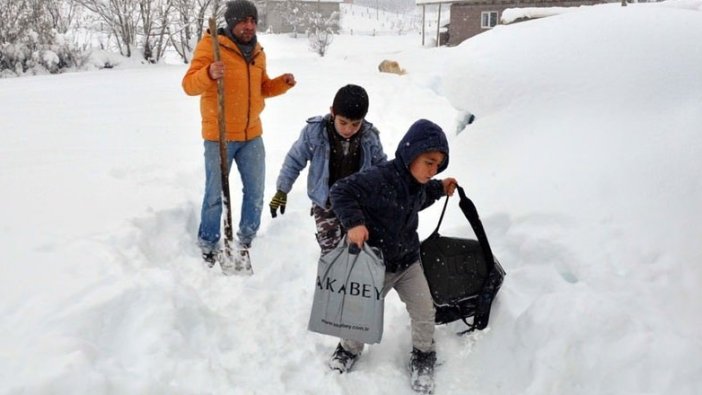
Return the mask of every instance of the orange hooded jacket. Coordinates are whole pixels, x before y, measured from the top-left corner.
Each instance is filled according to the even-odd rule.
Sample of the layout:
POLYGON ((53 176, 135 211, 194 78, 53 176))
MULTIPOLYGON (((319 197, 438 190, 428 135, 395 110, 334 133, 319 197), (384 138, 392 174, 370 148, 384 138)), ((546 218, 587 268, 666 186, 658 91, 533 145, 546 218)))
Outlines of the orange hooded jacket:
MULTIPOLYGON (((247 64, 238 47, 220 30, 218 36, 221 59, 224 64, 224 105, 226 141, 246 141, 254 139, 262 134, 260 115, 265 106, 264 99, 282 94, 291 88, 280 76, 274 79, 269 78, 266 71, 266 57, 260 44, 256 43, 251 63, 247 64)), ((200 95, 200 109, 202 120, 202 137, 206 140, 219 141, 217 90, 217 82, 209 77, 209 65, 214 62, 214 52, 211 34, 207 33, 196 46, 190 66, 181 83, 185 93, 192 96, 200 95)))

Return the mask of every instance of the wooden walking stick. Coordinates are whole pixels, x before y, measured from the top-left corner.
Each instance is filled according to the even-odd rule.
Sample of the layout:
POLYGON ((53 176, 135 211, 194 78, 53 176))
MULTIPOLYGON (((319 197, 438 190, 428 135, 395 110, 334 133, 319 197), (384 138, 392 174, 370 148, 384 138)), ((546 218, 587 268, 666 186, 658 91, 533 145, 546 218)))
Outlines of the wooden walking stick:
MULTIPOLYGON (((231 210, 230 192, 228 176, 228 165, 227 152, 224 98, 224 77, 217 79, 218 115, 219 139, 220 165, 221 175, 222 197, 224 208, 224 254, 223 259, 228 263, 232 261, 233 257, 232 245, 233 241, 233 234, 231 210)), ((215 17, 209 18, 209 29, 212 37, 214 56, 214 61, 221 61, 219 43, 217 37, 217 29, 215 17)))

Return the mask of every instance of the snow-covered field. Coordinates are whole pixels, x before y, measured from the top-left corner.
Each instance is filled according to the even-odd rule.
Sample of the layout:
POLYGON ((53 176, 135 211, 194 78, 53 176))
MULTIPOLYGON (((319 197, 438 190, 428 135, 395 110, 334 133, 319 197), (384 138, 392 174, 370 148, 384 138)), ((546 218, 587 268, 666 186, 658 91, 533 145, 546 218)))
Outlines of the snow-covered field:
MULTIPOLYGON (((342 34, 355 35, 383 35, 414 34, 421 32, 422 24, 422 20, 421 7, 415 7, 408 12, 400 13, 353 4, 340 3, 340 25, 342 34)), ((426 14, 425 29, 434 29, 429 31, 435 31, 436 27, 436 12, 437 6, 428 6, 426 14)), ((444 10, 442 21, 448 23, 448 12, 444 10)))
MULTIPOLYGON (((307 42, 273 34, 259 37, 269 56, 269 74, 294 73, 299 84, 284 96, 268 100, 264 118, 267 158, 266 203, 272 197, 281 161, 308 117, 326 112, 338 87, 351 82, 366 86, 372 103, 368 117, 381 131, 381 139, 390 157, 409 124, 422 117, 435 121, 450 134, 451 164, 443 175, 456 177, 477 204, 495 253, 508 272, 487 330, 464 337, 455 336, 456 325, 437 327, 436 394, 616 394, 697 395, 702 387, 702 248, 698 245, 702 230, 702 72, 702 1, 657 4, 605 5, 524 23, 497 27, 454 48, 421 48, 418 36, 337 36, 324 59, 307 50, 307 42), (408 73, 403 76, 377 73, 377 64, 384 59, 396 59, 408 73), (465 110, 477 115, 475 124, 461 127, 465 110)), ((204 176, 197 98, 185 96, 179 84, 187 66, 160 65, 0 80, 0 208, 0 394, 410 394, 406 364, 410 349, 409 318, 394 292, 387 297, 384 342, 367 349, 352 373, 340 376, 328 371, 325 363, 337 340, 306 331, 318 255, 303 174, 290 195, 286 213, 274 220, 264 211, 262 228, 251 252, 255 275, 249 278, 228 277, 202 267, 195 241, 204 176)), ((455 204, 451 204, 441 233, 466 237, 472 232, 455 204)), ((428 236, 438 220, 440 204, 421 214, 420 236, 428 236)), ((240 183, 234 171, 231 182, 234 208, 240 206, 240 183)))

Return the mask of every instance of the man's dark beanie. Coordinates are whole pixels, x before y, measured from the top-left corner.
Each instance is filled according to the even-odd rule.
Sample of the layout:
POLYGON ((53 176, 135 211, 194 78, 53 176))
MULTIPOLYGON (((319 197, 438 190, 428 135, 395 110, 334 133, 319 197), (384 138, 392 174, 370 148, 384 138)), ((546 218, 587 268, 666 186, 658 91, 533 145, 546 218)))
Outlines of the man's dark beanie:
POLYGON ((332 109, 335 115, 339 115, 347 118, 351 120, 357 120, 365 118, 369 107, 369 99, 367 93, 364 88, 352 84, 348 84, 337 91, 333 102, 332 109))
POLYGON ((251 2, 247 0, 233 0, 226 3, 225 20, 229 29, 233 28, 238 22, 246 20, 247 17, 252 17, 257 23, 258 19, 257 7, 251 2))

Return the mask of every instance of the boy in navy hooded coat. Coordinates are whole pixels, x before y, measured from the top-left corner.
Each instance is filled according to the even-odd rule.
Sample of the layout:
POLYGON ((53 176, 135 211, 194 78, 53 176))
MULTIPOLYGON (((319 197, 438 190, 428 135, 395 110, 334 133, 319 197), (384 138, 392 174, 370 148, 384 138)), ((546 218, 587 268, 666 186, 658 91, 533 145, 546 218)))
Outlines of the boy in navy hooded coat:
MULTIPOLYGON (((431 205, 442 196, 453 194, 458 181, 453 178, 434 180, 434 176, 447 168, 449 159, 449 148, 445 134, 439 126, 423 118, 412 125, 399 144, 393 160, 337 181, 330 191, 332 207, 347 233, 348 243, 360 246, 366 242, 382 251, 386 267, 386 273, 383 294, 387 294, 391 288, 395 288, 410 314, 413 349, 410 358, 411 384, 413 389, 430 394, 433 389, 433 371, 436 357, 433 339, 434 327, 434 309, 429 287, 420 264, 420 244, 417 232, 419 211, 431 205)), ((364 348, 363 343, 343 338, 331 358, 330 367, 343 373, 351 368, 364 348)))

